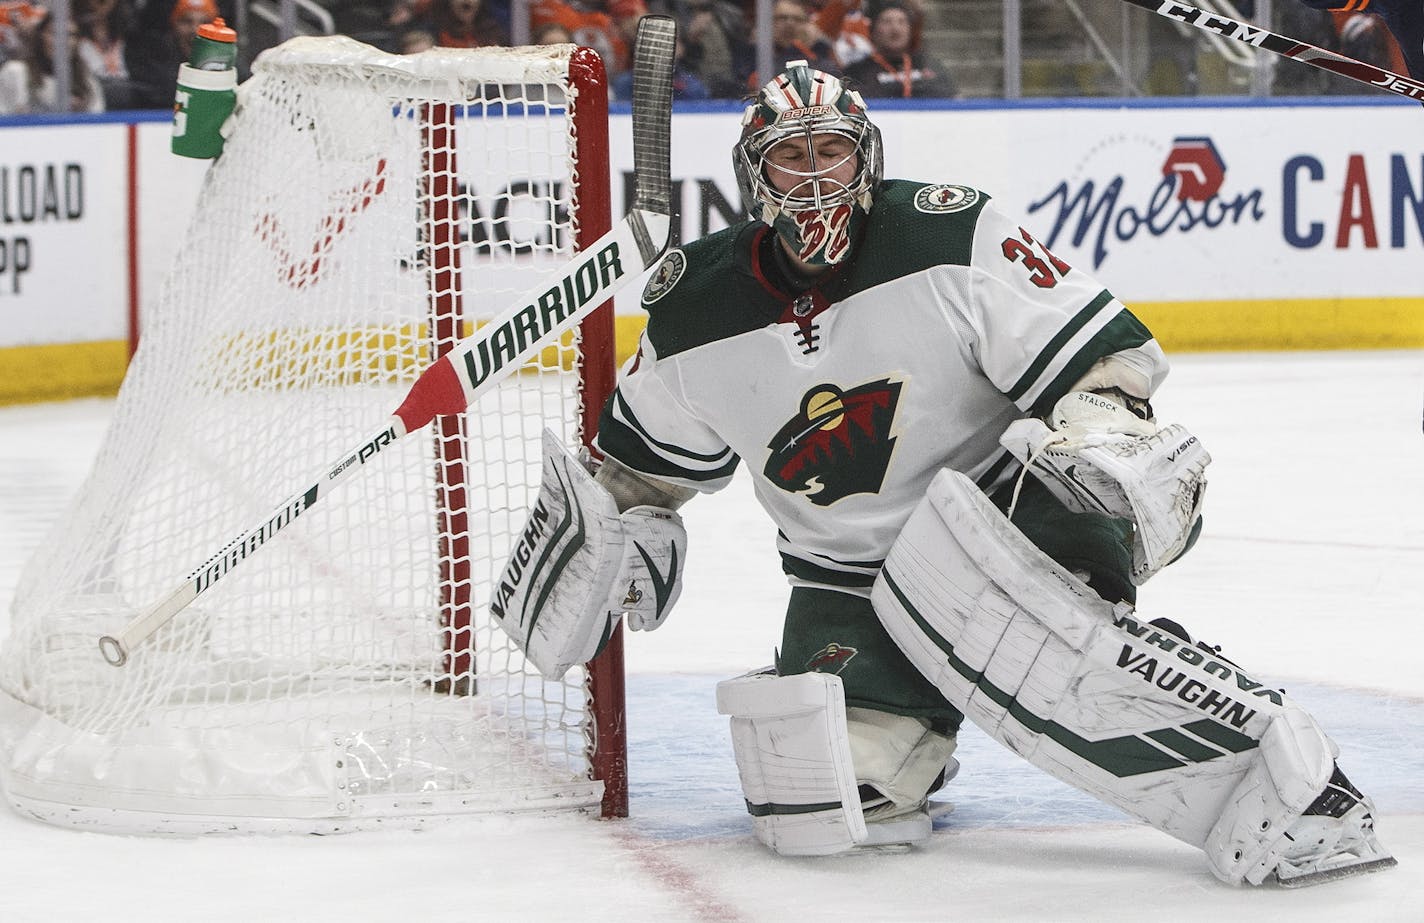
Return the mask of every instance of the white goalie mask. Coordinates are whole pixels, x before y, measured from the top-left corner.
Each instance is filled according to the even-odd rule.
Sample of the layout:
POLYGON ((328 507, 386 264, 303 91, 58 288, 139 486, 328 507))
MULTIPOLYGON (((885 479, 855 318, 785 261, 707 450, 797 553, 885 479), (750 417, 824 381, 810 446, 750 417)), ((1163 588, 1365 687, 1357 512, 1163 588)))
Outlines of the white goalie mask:
POLYGON ((790 61, 783 72, 761 90, 744 112, 742 134, 734 150, 734 168, 745 207, 752 216, 773 227, 794 254, 806 264, 830 265, 845 261, 871 207, 882 177, 883 164, 879 129, 867 118, 864 102, 859 93, 846 88, 838 77, 810 68, 806 61, 790 61), (809 153, 805 169, 776 168, 781 175, 800 179, 784 192, 769 180, 767 154, 787 139, 799 139, 809 153), (831 162, 818 161, 816 139, 829 133, 851 141, 851 152, 831 162), (847 179, 842 168, 849 157, 857 158, 856 168, 847 179))

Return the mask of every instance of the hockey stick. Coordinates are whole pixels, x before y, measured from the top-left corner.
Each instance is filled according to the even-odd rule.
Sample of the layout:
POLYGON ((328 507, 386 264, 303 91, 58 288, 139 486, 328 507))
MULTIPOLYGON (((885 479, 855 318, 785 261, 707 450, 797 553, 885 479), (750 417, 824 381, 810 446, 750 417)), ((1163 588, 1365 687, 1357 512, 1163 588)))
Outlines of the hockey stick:
POLYGON ((667 248, 671 216, 670 139, 675 20, 664 16, 646 16, 640 21, 635 41, 632 115, 636 190, 632 209, 616 227, 586 248, 552 282, 522 296, 509 310, 455 345, 453 349, 421 373, 394 414, 381 427, 335 461, 317 481, 279 504, 261 523, 231 541, 187 576, 183 584, 114 634, 99 638, 100 652, 111 665, 123 666, 134 647, 149 637, 352 474, 377 457, 386 446, 430 423, 438 415, 458 414, 509 375, 546 344, 598 308, 627 283, 640 277, 667 248))
POLYGON ((1274 33, 1258 26, 1248 24, 1174 0, 1122 0, 1127 3, 1171 19, 1245 43, 1338 75, 1424 103, 1424 82, 1330 51, 1274 33))

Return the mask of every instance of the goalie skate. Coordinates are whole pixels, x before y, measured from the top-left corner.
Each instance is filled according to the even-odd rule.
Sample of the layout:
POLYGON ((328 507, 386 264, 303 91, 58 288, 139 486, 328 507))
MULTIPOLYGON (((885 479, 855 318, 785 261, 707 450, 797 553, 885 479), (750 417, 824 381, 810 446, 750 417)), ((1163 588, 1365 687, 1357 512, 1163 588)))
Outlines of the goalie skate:
POLYGON ((1283 838, 1287 844, 1281 853, 1275 871, 1278 883, 1286 888, 1299 888, 1391 868, 1399 863, 1381 847, 1375 833, 1371 801, 1355 789, 1337 766, 1325 790, 1289 828, 1283 838))
MULTIPOLYGON (((951 815, 955 806, 953 802, 931 801, 928 796, 911 805, 900 805, 880 794, 870 785, 861 785, 859 790, 867 831, 867 840, 856 848, 857 853, 871 848, 887 851, 907 851, 911 844, 924 841, 931 835, 934 820, 951 815)), ((941 775, 932 788, 930 794, 940 790, 957 776, 960 766, 957 759, 950 757, 941 775)))

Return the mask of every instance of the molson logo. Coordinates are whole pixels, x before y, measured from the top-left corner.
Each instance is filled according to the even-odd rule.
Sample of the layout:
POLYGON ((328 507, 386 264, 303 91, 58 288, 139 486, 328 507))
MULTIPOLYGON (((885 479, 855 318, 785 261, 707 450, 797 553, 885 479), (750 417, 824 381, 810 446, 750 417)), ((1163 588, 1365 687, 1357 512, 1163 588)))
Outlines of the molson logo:
MULTIPOLYGON (((1260 222, 1264 216, 1261 188, 1233 192, 1227 186, 1227 164, 1210 137, 1177 137, 1161 160, 1155 184, 1130 183, 1121 173, 1104 180, 1089 178, 1062 181, 1046 195, 1028 204, 1029 213, 1046 213, 1052 221, 1046 244, 1050 248, 1061 245, 1064 234, 1072 247, 1083 248, 1088 240, 1094 270, 1105 264, 1115 243, 1129 243, 1142 233, 1157 238, 1172 233, 1186 234, 1230 224, 1260 222)), ((1141 143, 1118 135, 1093 150, 1096 154, 1109 145, 1141 143)))
POLYGON ((1150 139, 1115 134, 1096 146, 1080 163, 1072 179, 1066 179, 1026 207, 1029 212, 1047 216, 1053 224, 1045 242, 1051 248, 1070 246, 1085 250, 1094 270, 1105 264, 1116 244, 1128 244, 1144 233, 1150 237, 1207 233, 1220 226, 1258 224, 1268 217, 1271 228, 1288 247, 1304 250, 1400 250, 1417 247, 1424 238, 1424 156, 1418 151, 1320 152, 1285 149, 1279 153, 1279 167, 1255 165, 1260 176, 1279 177, 1280 188, 1263 208, 1264 193, 1260 187, 1244 189, 1232 181, 1228 161, 1211 137, 1174 137, 1169 149, 1150 139), (1092 158, 1111 150, 1114 165, 1135 160, 1151 165, 1154 177, 1090 174, 1092 158), (1146 154, 1134 157, 1123 149, 1130 145, 1147 146, 1146 154))

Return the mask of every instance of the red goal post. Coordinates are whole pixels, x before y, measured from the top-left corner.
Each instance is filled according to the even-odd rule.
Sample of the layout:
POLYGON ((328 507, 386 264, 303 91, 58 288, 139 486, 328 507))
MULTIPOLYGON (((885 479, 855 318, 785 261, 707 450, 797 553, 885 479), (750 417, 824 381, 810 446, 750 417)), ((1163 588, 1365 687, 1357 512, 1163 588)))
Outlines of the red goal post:
POLYGON ((606 79, 596 54, 566 46, 388 55, 345 38, 297 39, 263 55, 243 91, 226 152, 211 168, 182 252, 145 320, 140 345, 91 476, 22 577, 11 634, 0 653, 0 768, 11 804, 44 820, 128 831, 345 830, 478 811, 581 809, 627 814, 621 635, 595 663, 557 683, 544 682, 484 614, 489 589, 537 491, 541 428, 586 445, 615 376, 611 303, 462 414, 438 419, 430 437, 411 437, 284 533, 153 636, 121 671, 103 664, 93 640, 129 620, 209 548, 389 411, 424 366, 611 227, 606 79))

